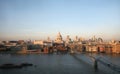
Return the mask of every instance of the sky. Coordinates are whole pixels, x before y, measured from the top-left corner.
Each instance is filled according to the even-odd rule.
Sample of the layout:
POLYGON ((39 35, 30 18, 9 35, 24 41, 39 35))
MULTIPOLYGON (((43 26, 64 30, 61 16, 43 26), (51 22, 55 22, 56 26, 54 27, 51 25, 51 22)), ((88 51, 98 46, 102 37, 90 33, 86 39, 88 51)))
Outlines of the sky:
POLYGON ((0 40, 26 40, 30 39, 35 40, 47 39, 48 35, 51 39, 55 39, 56 36, 59 31, 63 37, 64 40, 68 34, 73 40, 76 37, 74 36, 82 37, 86 39, 88 39, 92 38, 92 36, 100 37, 104 39, 111 39, 120 40, 120 0, 0 0, 0 40))

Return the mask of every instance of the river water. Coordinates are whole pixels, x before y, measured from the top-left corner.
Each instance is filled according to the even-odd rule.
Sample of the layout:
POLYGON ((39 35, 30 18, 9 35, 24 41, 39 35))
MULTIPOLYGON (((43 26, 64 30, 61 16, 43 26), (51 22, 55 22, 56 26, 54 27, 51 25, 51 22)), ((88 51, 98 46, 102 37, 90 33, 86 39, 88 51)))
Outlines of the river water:
MULTIPOLYGON (((105 71, 101 69, 100 70, 96 72, 93 67, 92 65, 86 63, 90 60, 87 60, 87 58, 88 57, 82 56, 86 54, 77 54, 77 55, 81 60, 78 61, 76 58, 69 54, 62 55, 61 53, 61 55, 59 54, 60 55, 54 54, 50 55, 46 54, 32 54, 26 55, 10 54, 0 54, 0 65, 8 63, 18 64, 26 62, 28 63, 32 63, 34 65, 32 66, 27 67, 20 69, 0 69, 0 74, 118 74, 118 73, 113 71, 109 69, 106 69, 110 71, 105 71), (83 60, 85 61, 82 61, 83 60)), ((99 56, 104 56, 104 57, 117 65, 120 65, 120 56, 118 55, 101 55, 99 56)), ((102 68, 102 67, 103 66, 99 67, 102 68)), ((105 66, 104 68, 106 68, 105 66)))

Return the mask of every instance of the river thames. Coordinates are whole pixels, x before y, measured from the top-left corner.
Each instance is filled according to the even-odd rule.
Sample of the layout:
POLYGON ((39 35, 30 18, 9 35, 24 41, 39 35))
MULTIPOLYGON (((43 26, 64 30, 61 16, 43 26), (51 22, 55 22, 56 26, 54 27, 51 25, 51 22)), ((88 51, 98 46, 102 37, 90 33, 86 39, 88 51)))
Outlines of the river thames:
MULTIPOLYGON (((98 71, 95 71, 93 65, 93 64, 89 57, 87 57, 88 54, 76 54, 74 56, 69 54, 63 54, 65 55, 61 54, 57 55, 57 54, 29 54, 25 55, 11 54, 0 54, 0 65, 8 63, 18 64, 26 62, 28 63, 32 63, 34 65, 32 66, 31 66, 19 69, 0 69, 0 74, 119 74, 119 73, 101 64, 98 64, 98 71)), ((117 65, 118 66, 120 66, 120 55, 112 55, 100 54, 94 55, 94 53, 93 56, 100 56, 105 58, 103 59, 107 59, 107 61, 111 62, 117 65)), ((90 55, 92 55, 93 54, 89 54, 90 55)))

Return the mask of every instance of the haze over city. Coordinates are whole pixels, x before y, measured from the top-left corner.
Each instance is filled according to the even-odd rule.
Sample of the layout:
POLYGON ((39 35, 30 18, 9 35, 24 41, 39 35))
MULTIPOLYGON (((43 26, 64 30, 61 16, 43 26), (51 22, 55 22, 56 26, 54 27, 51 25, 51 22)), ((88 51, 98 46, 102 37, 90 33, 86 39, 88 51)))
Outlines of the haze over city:
POLYGON ((120 30, 119 32, 120 26, 120 0, 0 0, 0 40, 12 40, 23 39, 27 40, 30 39, 34 40, 43 39, 47 39, 48 35, 51 39, 55 39, 56 36, 58 32, 61 32, 62 35, 64 39, 65 39, 67 35, 70 35, 71 38, 73 38, 77 35, 78 37, 82 37, 88 39, 95 35, 95 36, 100 37, 104 39, 113 39, 120 40, 120 30))

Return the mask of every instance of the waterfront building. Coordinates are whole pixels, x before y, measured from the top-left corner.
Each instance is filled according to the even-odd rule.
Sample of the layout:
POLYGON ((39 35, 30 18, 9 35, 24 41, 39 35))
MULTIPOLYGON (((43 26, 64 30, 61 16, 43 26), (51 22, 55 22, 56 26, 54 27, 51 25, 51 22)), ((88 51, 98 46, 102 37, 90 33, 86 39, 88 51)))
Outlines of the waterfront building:
POLYGON ((112 53, 120 53, 120 43, 118 41, 114 41, 114 39, 111 44, 112 48, 112 53))
POLYGON ((35 40, 34 39, 33 44, 36 44, 43 45, 43 40, 35 40))
POLYGON ((102 53, 105 52, 105 44, 97 44, 97 51, 102 53))
POLYGON ((49 41, 43 41, 43 45, 46 46, 50 47, 53 46, 53 41, 47 42, 49 41))
POLYGON ((9 46, 8 47, 12 46, 16 46, 18 43, 18 41, 7 41, 5 44, 5 46, 9 46))
POLYGON ((22 53, 23 54, 27 53, 27 49, 28 49, 26 45, 22 46, 21 50, 16 53, 22 53))
POLYGON ((48 41, 38 40, 34 40, 33 44, 35 44, 36 46, 36 44, 44 46, 49 46, 47 47, 53 46, 53 41, 49 40, 50 41, 46 40, 48 41))
POLYGON ((112 48, 111 44, 106 44, 105 47, 105 53, 112 53, 112 48))
POLYGON ((25 41, 23 40, 18 40, 18 44, 22 44, 21 45, 25 43, 25 41))
POLYGON ((48 47, 44 47, 43 52, 47 54, 48 52, 49 54, 49 51, 48 47))
POLYGON ((97 52, 97 48, 99 48, 95 45, 89 44, 91 45, 86 45, 86 51, 89 52, 97 52))

